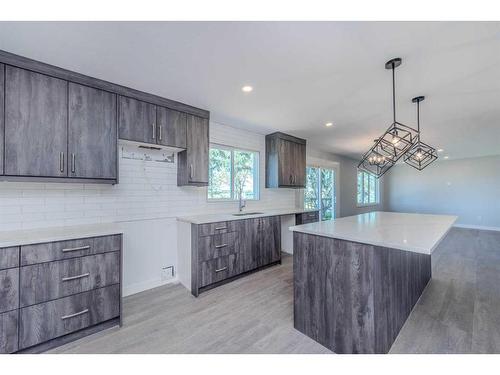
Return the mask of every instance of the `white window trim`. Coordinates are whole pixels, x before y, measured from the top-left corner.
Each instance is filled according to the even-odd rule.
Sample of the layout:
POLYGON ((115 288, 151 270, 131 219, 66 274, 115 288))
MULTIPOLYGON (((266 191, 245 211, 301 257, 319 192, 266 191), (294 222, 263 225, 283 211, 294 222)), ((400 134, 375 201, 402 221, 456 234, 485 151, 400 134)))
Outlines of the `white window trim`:
MULTIPOLYGON (((380 190, 380 182, 377 178, 376 181, 375 187, 376 191, 375 192, 376 202, 370 203, 359 203, 357 198, 358 196, 357 186, 358 184, 358 175, 360 172, 367 173, 367 172, 357 170, 356 173, 356 207, 360 208, 376 206, 380 204, 380 194, 379 196, 380 190)), ((364 185, 364 178, 363 180, 363 187, 364 185)))
MULTIPOLYGON (((231 189, 235 188, 234 187, 234 163, 233 165, 234 157, 234 151, 252 152, 256 154, 255 165, 256 163, 256 171, 254 171, 254 190, 256 193, 256 198, 245 198, 246 201, 260 201, 260 151, 244 148, 215 143, 210 143, 208 148, 216 148, 231 151, 231 189)), ((216 203, 233 202, 237 202, 239 199, 235 197, 231 198, 208 198, 208 186, 207 188, 206 199, 207 203, 216 203)), ((234 193, 232 190, 232 196, 234 193)))

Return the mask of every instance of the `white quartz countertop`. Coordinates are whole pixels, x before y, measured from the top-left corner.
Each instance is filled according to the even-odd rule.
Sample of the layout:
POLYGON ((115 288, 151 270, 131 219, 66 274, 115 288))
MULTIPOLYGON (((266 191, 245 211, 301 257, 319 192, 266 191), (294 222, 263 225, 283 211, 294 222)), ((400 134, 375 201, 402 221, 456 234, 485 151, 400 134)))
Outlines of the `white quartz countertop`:
POLYGON ((229 213, 204 214, 189 216, 185 216, 177 217, 177 220, 189 223, 196 224, 202 224, 226 221, 230 221, 247 219, 271 216, 279 216, 296 214, 301 213, 314 212, 319 210, 308 210, 293 208, 291 209, 273 209, 269 210, 253 209, 244 210, 243 213, 248 212, 246 213, 258 212, 258 214, 238 216, 233 215, 237 212, 229 213))
POLYGON ((373 212, 326 221, 295 226, 288 228, 292 231, 374 245, 427 254, 431 254, 456 220, 458 216, 401 213, 383 212, 373 212))
POLYGON ((74 226, 37 229, 9 231, 0 231, 0 248, 5 247, 33 244, 90 237, 102 236, 123 233, 118 224, 107 223, 105 224, 98 224, 74 226))

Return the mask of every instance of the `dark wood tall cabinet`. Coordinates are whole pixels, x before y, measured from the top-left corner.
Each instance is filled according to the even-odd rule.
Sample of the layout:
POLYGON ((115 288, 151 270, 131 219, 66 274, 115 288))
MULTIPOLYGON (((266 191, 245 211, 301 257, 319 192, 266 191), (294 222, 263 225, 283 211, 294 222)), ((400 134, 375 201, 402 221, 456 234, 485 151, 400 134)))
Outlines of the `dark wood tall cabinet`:
POLYGON ((280 132, 277 132, 266 136, 266 188, 278 188, 282 187, 289 188, 301 188, 305 187, 306 166, 306 140, 288 135, 280 132))
POLYGON ((83 178, 117 179, 117 136, 116 113, 116 95, 105 91, 73 83, 69 83, 69 105, 68 150, 69 176, 83 178))
POLYGON ((207 119, 192 115, 187 115, 187 127, 186 150, 178 153, 178 186, 190 185, 195 186, 208 186, 208 169, 209 147, 209 120, 207 119))
POLYGON ((67 118, 68 110, 67 103, 68 85, 67 81, 7 65, 5 79, 5 175, 17 176, 67 177, 67 118))

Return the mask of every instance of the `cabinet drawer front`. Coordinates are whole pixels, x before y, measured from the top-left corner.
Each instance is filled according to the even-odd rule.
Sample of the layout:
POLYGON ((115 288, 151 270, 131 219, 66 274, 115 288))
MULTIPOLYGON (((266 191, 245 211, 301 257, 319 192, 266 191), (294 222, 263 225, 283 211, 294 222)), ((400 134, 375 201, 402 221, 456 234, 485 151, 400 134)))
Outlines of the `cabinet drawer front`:
POLYGON ((226 233, 235 231, 235 222, 233 221, 229 221, 225 222, 210 223, 208 224, 203 224, 199 225, 199 236, 206 236, 215 234, 226 233))
POLYGON ((10 268, 14 268, 19 266, 19 247, 9 247, 7 248, 0 248, 0 270, 10 268))
POLYGON ((119 316, 120 296, 120 285, 111 286, 79 294, 53 301, 24 308, 20 310, 19 349, 23 349, 79 330, 111 319, 119 316))
POLYGON ((20 299, 21 307, 28 306, 95 289, 105 286, 116 284, 120 282, 120 252, 107 253, 67 260, 45 263, 21 267, 21 286, 20 299))
POLYGON ((0 314, 0 354, 12 353, 18 350, 18 310, 16 310, 0 314))
POLYGON ((199 238, 198 251, 198 260, 201 262, 206 260, 213 259, 231 254, 237 252, 236 239, 236 232, 231 232, 229 233, 224 233, 201 237, 199 238))
POLYGON ((215 283, 236 275, 240 273, 240 258, 238 253, 232 254, 203 262, 201 262, 198 269, 199 275, 200 287, 202 287, 215 283))
POLYGON ((119 250, 120 242, 120 235, 92 238, 88 238, 54 242, 33 245, 21 246, 21 266, 57 260, 67 259, 101 253, 119 250))
POLYGON ((18 308, 19 300, 19 270, 20 269, 16 268, 9 269, 0 271, 0 313, 16 309, 18 308))

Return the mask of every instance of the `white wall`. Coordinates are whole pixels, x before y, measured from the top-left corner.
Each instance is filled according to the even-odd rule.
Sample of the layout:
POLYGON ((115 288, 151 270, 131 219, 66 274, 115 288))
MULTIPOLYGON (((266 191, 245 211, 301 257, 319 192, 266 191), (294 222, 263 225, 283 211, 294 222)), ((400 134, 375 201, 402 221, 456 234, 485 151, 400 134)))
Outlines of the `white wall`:
MULTIPOLYGON (((93 184, 51 183, 22 183, 0 182, 0 230, 11 230, 108 222, 121 222, 124 229, 124 293, 130 294, 163 284, 161 277, 161 268, 173 264, 177 269, 177 244, 176 217, 200 213, 228 211, 236 211, 237 202, 221 203, 209 203, 206 199, 206 188, 176 186, 177 164, 119 158, 120 183, 114 186, 93 184)), ((265 140, 264 135, 241 130, 211 122, 210 127, 210 142, 230 145, 260 152, 260 201, 247 202, 247 210, 270 208, 286 208, 295 207, 295 191, 291 189, 264 189, 265 177, 265 140)), ((127 145, 126 150, 131 150, 127 145)))
POLYGON ((385 192, 387 209, 396 212, 410 212, 440 214, 450 214, 459 216, 457 223, 462 225, 484 227, 500 228, 500 156, 491 156, 487 157, 454 160, 439 160, 420 172, 406 165, 398 165, 391 169, 387 174, 386 188, 385 192))

